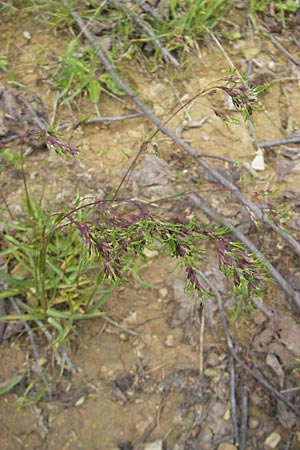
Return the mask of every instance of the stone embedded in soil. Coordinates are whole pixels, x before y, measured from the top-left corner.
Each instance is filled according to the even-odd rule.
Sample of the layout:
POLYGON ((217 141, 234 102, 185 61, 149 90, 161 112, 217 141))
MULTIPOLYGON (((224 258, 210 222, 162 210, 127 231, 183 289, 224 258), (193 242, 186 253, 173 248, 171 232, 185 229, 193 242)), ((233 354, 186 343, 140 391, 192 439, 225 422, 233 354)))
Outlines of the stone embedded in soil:
POLYGON ((248 422, 249 428, 252 429, 256 429, 258 428, 260 424, 259 419, 255 416, 250 416, 248 422))
POLYGON ((266 364, 270 367, 271 367, 274 372, 277 376, 280 387, 282 388, 284 384, 285 377, 285 373, 277 356, 270 352, 269 352, 266 357, 266 364))
POLYGON ((224 420, 226 421, 230 420, 231 416, 231 414, 230 409, 227 409, 223 417, 224 420))
POLYGON ((218 355, 216 353, 212 353, 211 351, 207 357, 206 362, 208 365, 213 366, 213 367, 218 365, 220 361, 219 360, 218 355))
POLYGON ((267 437, 264 443, 265 447, 268 449, 276 449, 278 446, 281 440, 281 438, 280 434, 274 431, 267 437))
POLYGON ((144 253, 147 258, 153 258, 158 256, 159 254, 160 253, 156 250, 152 250, 146 249, 145 248, 144 253))
POLYGON ((216 369, 208 368, 204 370, 204 372, 205 376, 210 377, 217 377, 219 374, 219 369, 216 369))
MULTIPOLYGON (((232 425, 230 421, 224 421, 223 418, 228 408, 228 402, 217 401, 212 407, 210 411, 209 415, 206 421, 202 424, 201 439, 201 450, 212 450, 212 441, 223 437, 232 434, 232 425)), ((235 446, 231 447, 225 447, 220 447, 221 450, 236 450, 235 446)), ((228 445, 230 443, 224 443, 228 445)))
POLYGON ((166 288, 162 288, 157 292, 159 292, 159 296, 162 298, 163 298, 167 297, 168 293, 168 289, 166 288))
POLYGON ((225 442, 224 442, 219 445, 218 450, 237 450, 237 447, 231 443, 225 442))
POLYGON ((188 309, 186 310, 190 310, 194 309, 196 296, 191 295, 185 291, 185 283, 184 279, 180 278, 173 280, 173 299, 180 304, 181 308, 188 309))
POLYGON ((134 181, 140 186, 145 187, 158 186, 162 187, 168 185, 174 176, 170 167, 168 163, 162 159, 155 155, 146 154, 133 172, 131 176, 131 182, 134 181))
POLYGON ((174 345, 174 335, 169 335, 166 337, 165 344, 168 347, 174 347, 175 343, 174 345))
POLYGON ((150 443, 149 443, 144 446, 144 450, 162 450, 163 447, 162 446, 163 444, 161 440, 157 440, 157 441, 150 443))
POLYGON ((137 313, 135 312, 131 312, 128 316, 124 318, 122 322, 124 325, 129 324, 133 324, 137 322, 137 313))

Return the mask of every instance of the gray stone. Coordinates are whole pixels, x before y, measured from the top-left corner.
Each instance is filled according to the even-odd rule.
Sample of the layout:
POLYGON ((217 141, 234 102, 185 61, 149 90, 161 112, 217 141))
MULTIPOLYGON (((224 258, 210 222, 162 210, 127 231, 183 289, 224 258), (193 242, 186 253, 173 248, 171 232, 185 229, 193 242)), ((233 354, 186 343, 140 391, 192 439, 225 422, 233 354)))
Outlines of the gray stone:
POLYGON ((255 416, 250 416, 248 422, 249 428, 252 429, 256 429, 258 428, 260 424, 259 419, 255 416))
POLYGON ((276 449, 279 444, 281 440, 281 438, 280 434, 274 431, 267 437, 264 443, 267 448, 270 449, 276 449))
POLYGON ((138 185, 146 187, 153 186, 164 186, 168 184, 172 178, 172 172, 170 168, 169 164, 162 159, 155 155, 146 154, 143 158, 137 169, 132 173, 131 177, 131 181, 134 181, 138 183, 138 185))
POLYGON ((218 450, 237 450, 236 446, 231 443, 227 442, 225 442, 221 443, 218 447, 218 450))
POLYGON ((162 440, 158 440, 156 441, 155 441, 151 443, 149 443, 145 445, 144 450, 162 450, 163 446, 162 448, 163 443, 162 440))
POLYGON ((219 363, 220 362, 217 354, 212 352, 208 354, 206 361, 207 364, 214 367, 215 365, 216 367, 219 363))

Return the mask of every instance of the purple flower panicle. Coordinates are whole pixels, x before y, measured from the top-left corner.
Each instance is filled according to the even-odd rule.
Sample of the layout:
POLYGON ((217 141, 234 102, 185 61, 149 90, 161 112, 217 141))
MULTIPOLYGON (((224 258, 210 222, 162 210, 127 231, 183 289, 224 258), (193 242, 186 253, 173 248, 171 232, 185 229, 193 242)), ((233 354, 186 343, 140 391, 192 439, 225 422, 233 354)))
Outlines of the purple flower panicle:
POLYGON ((62 156, 71 156, 76 157, 79 153, 79 149, 75 146, 69 145, 62 143, 58 137, 54 133, 47 130, 43 130, 39 131, 33 130, 29 132, 33 136, 39 139, 43 143, 44 143, 49 150, 54 150, 58 154, 62 156))

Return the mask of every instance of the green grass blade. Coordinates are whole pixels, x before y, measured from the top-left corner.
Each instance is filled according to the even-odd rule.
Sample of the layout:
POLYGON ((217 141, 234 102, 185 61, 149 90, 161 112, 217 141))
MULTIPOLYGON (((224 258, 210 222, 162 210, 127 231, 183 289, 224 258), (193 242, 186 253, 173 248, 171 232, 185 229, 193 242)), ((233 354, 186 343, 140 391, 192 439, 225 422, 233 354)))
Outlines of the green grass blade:
POLYGON ((11 380, 7 382, 1 383, 0 388, 0 395, 2 395, 8 392, 14 388, 24 377, 26 374, 25 372, 18 375, 11 380))

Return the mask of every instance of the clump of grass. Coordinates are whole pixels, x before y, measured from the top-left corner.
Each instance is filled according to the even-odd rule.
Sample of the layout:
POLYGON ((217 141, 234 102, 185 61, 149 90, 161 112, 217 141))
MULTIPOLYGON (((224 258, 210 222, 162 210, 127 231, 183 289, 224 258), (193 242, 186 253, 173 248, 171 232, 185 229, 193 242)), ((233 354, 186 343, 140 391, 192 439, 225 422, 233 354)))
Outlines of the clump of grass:
POLYGON ((112 79, 110 75, 101 71, 97 62, 96 51, 91 49, 85 50, 80 46, 77 39, 69 41, 67 50, 59 59, 59 65, 57 70, 52 79, 52 84, 54 88, 58 90, 56 102, 62 105, 72 101, 78 97, 87 94, 95 109, 97 115, 101 116, 98 105, 103 87, 119 97, 125 94, 112 79))
POLYGON ((127 61, 136 56, 141 56, 149 62, 153 70, 157 69, 162 62, 163 56, 160 48, 155 43, 155 39, 159 40, 164 48, 171 52, 192 48, 195 40, 199 39, 208 29, 214 28, 224 15, 228 4, 228 0, 190 0, 186 1, 178 0, 173 0, 163 4, 163 7, 153 8, 143 8, 138 2, 129 10, 123 1, 112 1, 104 4, 102 8, 89 9, 81 14, 110 30, 104 32, 112 37, 112 47, 115 61, 127 61), (138 22, 133 18, 138 15, 138 22), (150 30, 150 34, 144 30, 150 30))
POLYGON ((168 50, 174 50, 183 49, 187 46, 192 46, 193 41, 198 39, 209 29, 213 29, 223 17, 228 4, 228 0, 216 0, 210 1, 196 0, 180 1, 176 0, 169 3, 170 7, 169 15, 166 21, 163 17, 156 16, 153 22, 153 26, 156 32, 157 36, 161 36, 166 41, 168 50))
POLYGON ((298 1, 294 0, 276 0, 271 2, 268 0, 250 0, 250 12, 257 12, 264 13, 279 14, 280 17, 282 14, 286 14, 295 13, 300 10, 300 6, 298 1))
POLYGON ((284 27, 287 19, 291 16, 300 11, 300 5, 298 1, 294 0, 287 0, 289 1, 281 0, 275 0, 271 2, 268 0, 251 0, 249 6, 249 11, 250 17, 255 24, 254 18, 253 20, 252 14, 256 13, 265 15, 269 15, 280 20, 283 27, 284 27))

